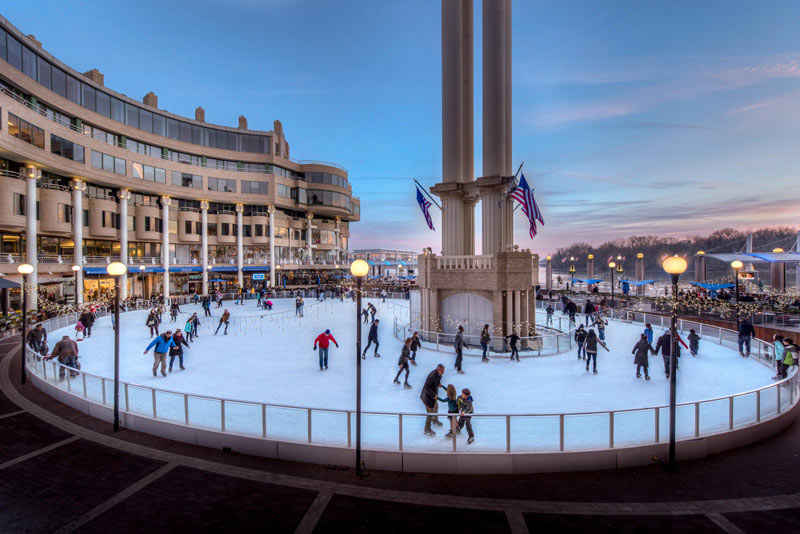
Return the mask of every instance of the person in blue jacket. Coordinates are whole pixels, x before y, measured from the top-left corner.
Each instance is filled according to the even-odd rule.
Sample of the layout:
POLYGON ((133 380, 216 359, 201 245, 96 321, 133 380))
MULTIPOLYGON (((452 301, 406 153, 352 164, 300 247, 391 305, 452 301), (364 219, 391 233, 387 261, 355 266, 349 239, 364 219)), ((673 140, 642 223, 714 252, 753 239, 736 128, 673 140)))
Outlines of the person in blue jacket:
POLYGON ((157 376, 158 367, 161 366, 161 374, 165 377, 167 376, 166 369, 166 357, 171 348, 176 346, 174 341, 172 339, 172 331, 167 331, 158 336, 149 344, 144 352, 145 356, 151 348, 155 347, 154 352, 153 376, 157 376))
POLYGON ((650 323, 646 323, 645 328, 643 333, 646 335, 648 343, 652 344, 653 340, 654 332, 653 334, 653 329, 650 323))

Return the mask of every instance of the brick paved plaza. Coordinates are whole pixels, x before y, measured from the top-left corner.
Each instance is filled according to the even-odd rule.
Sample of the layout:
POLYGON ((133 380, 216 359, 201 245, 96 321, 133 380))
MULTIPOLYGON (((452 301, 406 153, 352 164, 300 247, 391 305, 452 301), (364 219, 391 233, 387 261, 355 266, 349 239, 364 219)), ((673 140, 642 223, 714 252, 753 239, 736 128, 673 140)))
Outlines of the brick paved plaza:
POLYGON ((463 532, 532 532, 541 531, 620 532, 660 531, 749 532, 797 532, 800 528, 800 506, 796 486, 800 455, 795 444, 800 436, 800 425, 796 424, 772 438, 752 446, 681 465, 677 474, 658 466, 610 471, 516 476, 451 476, 372 471, 360 481, 349 469, 272 460, 188 445, 126 430, 114 434, 110 425, 78 412, 41 393, 32 385, 19 386, 18 342, 9 339, 0 346, 0 523, 4 532, 159 532, 163 531, 390 532, 433 527, 453 528, 463 532))

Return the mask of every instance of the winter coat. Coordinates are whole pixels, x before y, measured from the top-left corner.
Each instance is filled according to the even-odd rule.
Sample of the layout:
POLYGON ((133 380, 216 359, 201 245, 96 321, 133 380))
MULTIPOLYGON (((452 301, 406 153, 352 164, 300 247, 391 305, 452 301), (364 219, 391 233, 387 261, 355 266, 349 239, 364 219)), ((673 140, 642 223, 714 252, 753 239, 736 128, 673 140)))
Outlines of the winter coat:
POLYGON ((79 320, 86 327, 92 326, 94 324, 95 320, 94 314, 88 311, 81 313, 79 320))
POLYGON ((487 329, 481 332, 480 341, 480 343, 484 344, 488 344, 491 340, 491 337, 487 329))
POLYGON ((589 315, 595 312, 595 308, 593 304, 591 302, 587 301, 584 308, 584 313, 588 315, 589 315))
POLYGON ((579 328, 579 329, 575 331, 574 338, 577 343, 582 344, 585 340, 587 335, 587 331, 583 328, 579 328))
POLYGON ((448 407, 448 413, 459 413, 458 399, 440 398, 437 395, 437 399, 441 402, 447 403, 448 407))
POLYGON ((794 365, 797 360, 797 356, 795 353, 796 347, 792 345, 787 345, 784 351, 783 364, 789 366, 794 365))
POLYGON ((227 312, 224 312, 220 318, 220 323, 228 323, 230 317, 230 313, 226 311, 227 312))
POLYGON ((692 351, 696 351, 699 346, 699 344, 700 336, 696 333, 689 333, 688 337, 690 348, 692 351))
POLYGON ((318 335, 314 342, 314 349, 318 346, 322 348, 328 348, 331 341, 338 346, 338 344, 333 335, 322 332, 320 335, 318 335))
POLYGON ((438 390, 441 382, 441 375, 439 374, 437 369, 433 369, 428 375, 421 391, 420 398, 427 408, 433 408, 436 402, 438 390))
POLYGON ((417 336, 412 337, 412 338, 410 350, 414 352, 415 352, 421 348, 421 341, 419 337, 417 336))
POLYGON ((152 312, 148 315, 148 316, 146 320, 146 326, 158 326, 160 322, 157 314, 152 312))
POLYGON ((406 368, 409 366, 410 354, 410 347, 404 344, 401 351, 401 354, 398 361, 398 366, 406 368))
POLYGON ((598 351, 598 336, 589 337, 587 334, 585 341, 585 348, 586 352, 597 353, 598 351))
POLYGON ((571 301, 567 303, 565 310, 569 315, 574 315, 577 311, 577 305, 573 302, 571 301))
POLYGON ((368 341, 377 341, 378 337, 378 325, 374 323, 370 326, 370 328, 368 334, 368 338, 367 336, 368 341))
POLYGON ((647 336, 648 343, 652 344, 653 340, 654 333, 652 328, 645 328, 643 333, 647 336))
POLYGON ((634 364, 639 365, 648 366, 648 352, 655 354, 656 352, 650 343, 644 340, 640 340, 633 348, 632 352, 635 356, 634 360, 634 364))
POLYGON ((183 355, 183 350, 182 345, 185 345, 188 349, 189 345, 183 335, 173 334, 171 340, 174 345, 170 349, 170 355, 183 355))
MULTIPOLYGON (((669 357, 671 354, 671 336, 669 331, 659 337, 655 349, 657 354, 660 348, 662 356, 669 357)), ((677 350, 676 356, 680 358, 680 346, 676 344, 677 350)))
POLYGON ((738 333, 739 337, 754 337, 756 334, 754 327, 748 321, 744 321, 740 323, 738 333))
POLYGON ((458 332, 455 337, 454 341, 454 345, 455 349, 457 352, 463 350, 464 346, 463 335, 461 332, 458 332))
POLYGON ((519 336, 515 334, 510 334, 512 335, 505 336, 505 339, 509 339, 510 346, 515 348, 517 343, 520 338, 519 336))
POLYGON ((780 341, 775 341, 773 344, 774 348, 775 360, 779 362, 784 357, 785 348, 784 344, 780 341))
POLYGON ((458 408, 459 413, 470 414, 474 413, 473 398, 470 394, 466 399, 460 396, 457 398, 458 408))
POLYGON ((43 341, 46 341, 47 339, 46 329, 42 328, 43 329, 38 329, 34 328, 28 333, 27 342, 30 344, 35 342, 37 344, 43 341))
POLYGON ((167 353, 171 348, 175 346, 175 343, 170 336, 170 338, 165 338, 164 335, 159 335, 147 346, 146 351, 148 351, 155 346, 154 352, 159 353, 167 353))
POLYGON ((63 339, 56 343, 51 355, 53 357, 57 357, 59 362, 64 363, 69 358, 78 356, 78 347, 77 342, 67 337, 66 339, 63 339))

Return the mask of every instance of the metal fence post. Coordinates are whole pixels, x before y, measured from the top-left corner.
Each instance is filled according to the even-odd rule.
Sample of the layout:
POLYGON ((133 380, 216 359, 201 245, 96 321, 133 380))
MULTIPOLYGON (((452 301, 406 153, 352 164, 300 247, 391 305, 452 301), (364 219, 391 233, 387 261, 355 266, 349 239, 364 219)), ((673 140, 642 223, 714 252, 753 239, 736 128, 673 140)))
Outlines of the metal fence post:
POLYGON ((307 429, 308 437, 308 443, 312 443, 312 415, 311 408, 307 408, 307 419, 308 431, 307 429))
POLYGON ((559 450, 564 452, 565 442, 564 436, 565 420, 565 416, 563 413, 559 415, 559 450))
POLYGON ((185 423, 188 427, 189 423, 189 410, 188 399, 188 395, 184 393, 183 398, 184 396, 184 403, 185 419, 185 423))
POLYGON ((729 400, 729 429, 733 429, 734 419, 734 397, 730 395, 729 400))
POLYGON ((777 413, 780 414, 781 412, 781 389, 780 384, 776 384, 778 385, 775 385, 776 389, 777 409, 777 413))
POLYGON ((156 396, 156 391, 155 389, 151 389, 152 398, 153 418, 157 420, 157 415, 156 396))
POLYGON ((128 388, 128 384, 124 382, 124 391, 126 412, 129 411, 129 401, 128 388))
POLYGON ((105 379, 101 377, 102 400, 102 404, 105 405, 106 403, 106 396, 105 383, 105 379))
POLYGON ((609 414, 609 448, 614 448, 614 411, 610 411, 609 414))
POLYGON ((225 401, 224 399, 220 399, 221 421, 221 431, 225 433, 225 401))
POLYGON ((86 379, 86 375, 85 373, 81 373, 82 378, 83 390, 83 397, 86 398, 87 398, 87 390, 86 379))
POLYGON ((695 437, 699 437, 700 433, 700 406, 699 402, 695 402, 695 437))
POLYGON ((657 444, 660 440, 660 409, 661 408, 658 407, 654 408, 655 412, 655 418, 654 416, 655 424, 655 441, 657 444))
POLYGON ((262 410, 261 409, 262 429, 262 438, 266 438, 267 433, 266 432, 266 404, 262 404, 261 406, 262 410))
POLYGON ((757 390, 756 395, 756 411, 757 409, 756 418, 756 422, 760 422, 761 400, 761 393, 760 395, 761 390, 757 390))
POLYGON ((352 441, 351 422, 351 412, 347 410, 347 445, 349 449, 352 445, 352 441))
POLYGON ((507 452, 510 452, 511 448, 511 433, 510 416, 506 414, 506 448, 507 452))
POLYGON ((399 450, 402 451, 403 449, 403 415, 402 413, 397 415, 399 415, 399 450))

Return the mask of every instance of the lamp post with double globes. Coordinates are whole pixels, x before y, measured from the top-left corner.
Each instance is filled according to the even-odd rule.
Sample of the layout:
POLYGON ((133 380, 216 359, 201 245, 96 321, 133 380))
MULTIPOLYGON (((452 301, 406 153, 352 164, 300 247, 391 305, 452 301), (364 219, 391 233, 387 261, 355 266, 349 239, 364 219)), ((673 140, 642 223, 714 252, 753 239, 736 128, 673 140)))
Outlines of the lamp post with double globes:
POLYGON ((685 259, 676 255, 666 258, 661 265, 665 272, 671 275, 672 283, 673 301, 671 317, 670 378, 670 404, 669 427, 669 447, 668 460, 670 469, 674 470, 676 466, 675 459, 675 435, 676 419, 677 355, 678 345, 677 322, 678 288, 678 283, 680 275, 686 271, 687 263, 685 259))
POLYGON ((612 261, 608 263, 608 266, 610 270, 611 276, 611 307, 613 310, 614 306, 614 286, 615 282, 614 280, 615 268, 617 264, 613 261, 612 261))
POLYGON ((114 397, 113 401, 114 423, 114 431, 119 431, 119 360, 120 338, 121 325, 120 324, 120 286, 121 278, 127 271, 126 265, 120 262, 112 262, 107 267, 107 273, 113 277, 115 290, 114 297, 114 308, 113 312, 114 326, 114 397))
POLYGON ((356 355, 356 361, 357 365, 356 370, 356 475, 360 477, 362 473, 361 450, 361 323, 360 316, 362 301, 362 284, 364 277, 369 273, 369 264, 360 258, 351 263, 350 268, 351 273, 356 281, 356 355))
POLYGON ((570 257, 570 261, 569 272, 571 276, 571 287, 574 292, 574 275, 576 271, 575 265, 574 263, 575 259, 574 257, 570 257))
POLYGON ((78 293, 79 289, 78 284, 78 273, 82 267, 73 264, 71 268, 74 274, 75 292, 74 299, 74 303, 77 311, 78 301, 79 303, 78 297, 78 293))
POLYGON ((28 263, 23 263, 16 268, 22 277, 22 282, 20 294, 20 300, 22 311, 22 346, 21 377, 21 383, 26 384, 26 365, 25 367, 26 357, 27 330, 28 324, 27 317, 28 301, 28 275, 34 272, 34 267, 28 263))
POLYGON ((734 270, 735 288, 735 305, 736 321, 737 333, 740 325, 739 300, 739 272, 744 266, 743 262, 738 260, 731 261, 731 266, 734 270))

